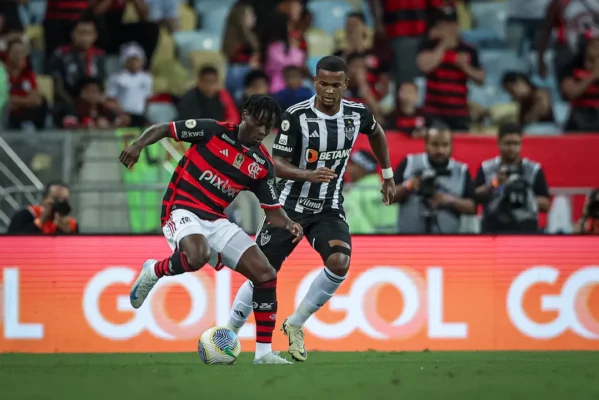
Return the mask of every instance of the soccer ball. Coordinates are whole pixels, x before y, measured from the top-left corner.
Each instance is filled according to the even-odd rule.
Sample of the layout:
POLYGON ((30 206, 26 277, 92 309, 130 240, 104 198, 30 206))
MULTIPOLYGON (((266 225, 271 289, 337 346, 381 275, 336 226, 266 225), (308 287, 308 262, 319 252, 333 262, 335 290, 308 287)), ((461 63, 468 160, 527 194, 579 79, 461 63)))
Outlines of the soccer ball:
POLYGON ((200 357, 205 364, 228 365, 235 363, 241 351, 241 345, 237 336, 234 332, 227 328, 223 327, 213 327, 204 332, 201 336, 198 343, 198 350, 200 357))

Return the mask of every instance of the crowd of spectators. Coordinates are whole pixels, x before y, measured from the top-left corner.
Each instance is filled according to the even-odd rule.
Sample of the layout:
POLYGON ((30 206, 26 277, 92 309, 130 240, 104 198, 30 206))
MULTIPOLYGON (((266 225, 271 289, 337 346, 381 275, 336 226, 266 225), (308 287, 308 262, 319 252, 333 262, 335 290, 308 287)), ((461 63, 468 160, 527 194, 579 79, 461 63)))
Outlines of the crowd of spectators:
POLYGON ((240 105, 249 93, 270 93, 285 107, 312 96, 312 59, 316 55, 335 54, 345 59, 349 65, 347 97, 367 104, 388 129, 420 137, 425 126, 437 119, 455 131, 482 133, 495 131, 500 122, 519 122, 531 133, 591 132, 599 130, 598 84, 599 37, 597 33, 599 6, 596 1, 533 0, 529 1, 417 0, 408 2, 381 0, 346 0, 344 26, 330 33, 340 1, 329 1, 333 17, 320 16, 327 1, 277 0, 216 1, 212 0, 7 0, 0 3, 0 55, 4 61, 0 73, 0 97, 5 125, 12 129, 140 127, 170 117, 207 117, 238 122, 240 105), (190 52, 183 33, 215 32, 216 40, 190 35, 192 47, 211 51, 190 52), (489 23, 489 13, 497 13, 489 23))

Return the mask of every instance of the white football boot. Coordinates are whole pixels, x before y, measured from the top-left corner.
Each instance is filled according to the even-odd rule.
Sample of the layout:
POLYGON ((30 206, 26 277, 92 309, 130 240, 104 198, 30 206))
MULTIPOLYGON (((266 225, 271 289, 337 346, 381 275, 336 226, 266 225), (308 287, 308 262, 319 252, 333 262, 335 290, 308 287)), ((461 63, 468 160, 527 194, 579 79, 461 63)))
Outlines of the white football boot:
POLYGON ((130 293, 130 301, 133 308, 138 309, 143 303, 152 289, 158 281, 158 279, 155 275, 152 270, 157 262, 155 259, 149 259, 143 263, 139 276, 132 286, 130 293))
POLYGON ((275 351, 268 353, 259 359, 255 359, 254 362, 255 365, 282 364, 288 365, 289 364, 293 364, 293 363, 285 359, 280 356, 278 351, 275 351))
POLYGON ((304 330, 300 327, 291 326, 289 323, 289 317, 284 322, 281 329, 288 338, 289 342, 289 346, 288 351, 292 358, 298 362, 302 362, 306 361, 307 357, 307 352, 305 348, 304 339, 304 330))

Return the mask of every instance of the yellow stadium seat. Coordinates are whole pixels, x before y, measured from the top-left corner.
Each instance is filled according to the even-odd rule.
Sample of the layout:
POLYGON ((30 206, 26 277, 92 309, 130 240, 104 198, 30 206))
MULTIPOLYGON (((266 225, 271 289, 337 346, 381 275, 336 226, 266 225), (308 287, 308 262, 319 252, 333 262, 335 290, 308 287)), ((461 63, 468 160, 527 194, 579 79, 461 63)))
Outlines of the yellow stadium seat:
POLYGON ((471 13, 466 4, 464 4, 463 0, 458 0, 456 5, 456 9, 458 18, 458 22, 462 31, 470 30, 473 26, 473 18, 471 13))
POLYGON ((54 90, 53 81, 51 77, 46 75, 38 75, 37 78, 38 89, 39 89, 41 95, 45 97, 47 101, 50 105, 53 104, 54 96, 54 90))
POLYGON ((133 3, 131 2, 127 2, 125 8, 123 15, 122 22, 125 23, 132 23, 139 22, 139 15, 133 3))
POLYGON ((334 53, 334 42, 333 37, 323 30, 315 28, 311 28, 306 31, 305 36, 307 43, 308 47, 309 57, 330 55, 334 53))
POLYGON ((153 57, 151 69, 153 69, 154 65, 162 63, 166 61, 170 61, 175 59, 175 45, 174 41, 172 37, 165 28, 161 28, 158 40, 157 48, 153 57))
POLYGON ((44 46, 43 27, 40 25, 32 25, 25 27, 25 34, 30 44, 30 48, 33 50, 43 50, 44 46))
POLYGON ((214 67, 217 69, 220 83, 223 84, 225 79, 226 69, 226 60, 221 52, 213 51, 194 51, 189 53, 189 57, 191 62, 192 68, 194 75, 194 79, 198 72, 203 66, 207 66, 209 65, 214 67))
POLYGON ((197 23, 197 17, 193 9, 187 5, 181 4, 180 8, 179 23, 179 29, 182 31, 191 31, 195 30, 197 23))
POLYGON ((153 90, 153 94, 166 93, 170 93, 170 91, 168 79, 162 76, 153 76, 153 85, 152 83, 153 90))
MULTIPOLYGON (((341 29, 334 32, 334 46, 335 50, 341 50, 346 48, 347 44, 345 30, 341 29)), ((368 48, 372 46, 374 42, 374 30, 368 28, 366 32, 366 45, 368 48)))

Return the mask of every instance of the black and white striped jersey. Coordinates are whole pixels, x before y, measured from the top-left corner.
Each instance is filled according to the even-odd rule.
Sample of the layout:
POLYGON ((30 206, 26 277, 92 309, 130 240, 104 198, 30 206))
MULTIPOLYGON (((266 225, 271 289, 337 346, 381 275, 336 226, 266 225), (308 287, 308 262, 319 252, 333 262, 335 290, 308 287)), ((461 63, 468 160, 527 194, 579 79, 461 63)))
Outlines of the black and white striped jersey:
POLYGON ((350 153, 359 133, 370 135, 374 133, 378 125, 372 113, 362 104, 343 99, 338 113, 332 116, 326 115, 315 108, 315 96, 287 109, 284 114, 279 132, 274 142, 272 154, 286 159, 299 168, 313 170, 324 167, 334 170, 339 177, 328 183, 317 183, 283 180, 277 184, 280 192, 279 201, 288 213, 318 213, 327 209, 335 209, 342 210, 343 198, 342 194, 343 178, 348 162, 350 153))

